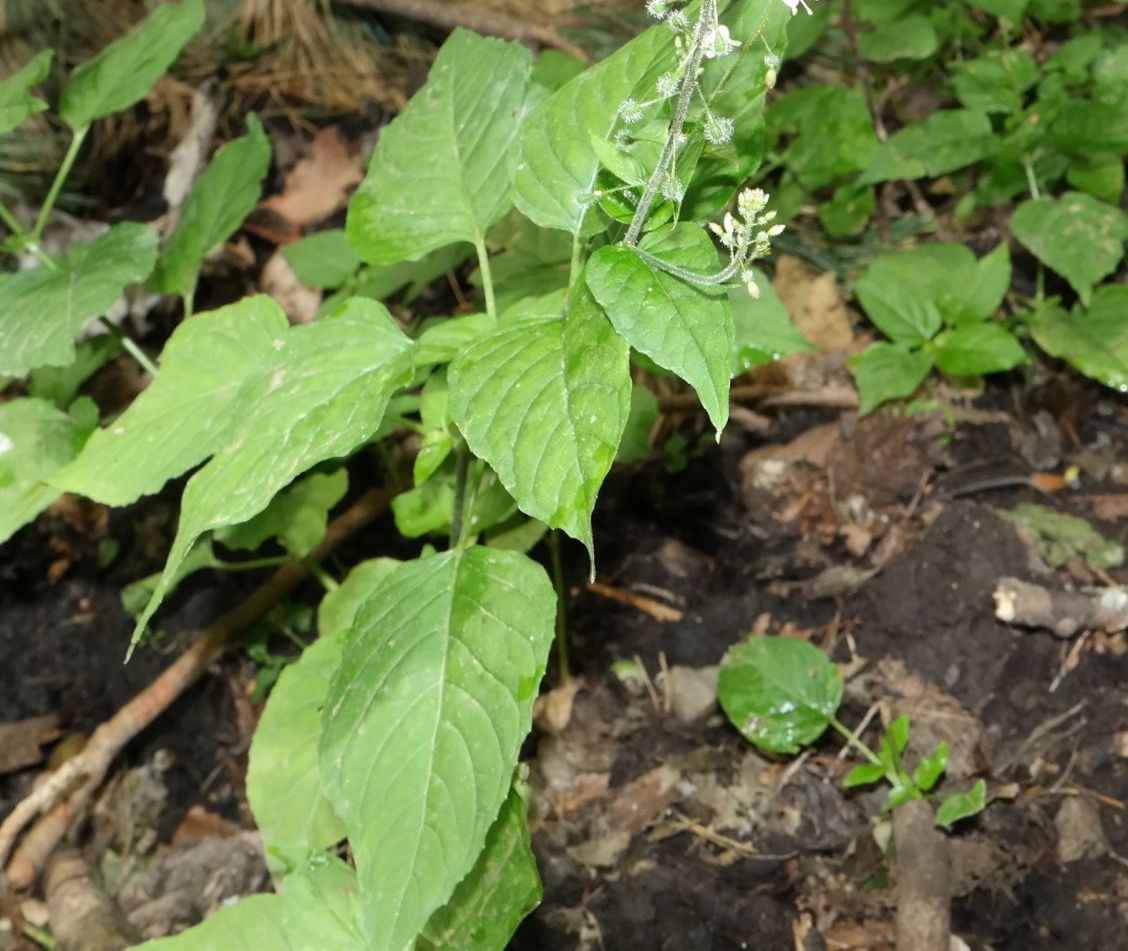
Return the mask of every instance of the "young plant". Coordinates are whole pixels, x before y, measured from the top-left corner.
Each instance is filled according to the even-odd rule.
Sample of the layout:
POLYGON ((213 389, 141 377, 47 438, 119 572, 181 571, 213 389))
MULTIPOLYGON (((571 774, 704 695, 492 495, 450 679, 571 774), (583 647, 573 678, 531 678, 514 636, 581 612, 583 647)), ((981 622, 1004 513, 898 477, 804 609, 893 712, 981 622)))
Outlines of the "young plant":
MULTIPOLYGON (((188 933, 150 945, 163 948, 501 948, 541 893, 525 821, 527 793, 517 763, 557 622, 556 592, 544 569, 524 553, 549 528, 580 541, 594 560, 591 511, 632 415, 645 419, 649 400, 633 395, 631 355, 694 386, 718 434, 727 421, 729 379, 736 367, 806 346, 767 293, 759 304, 756 261, 779 230, 763 192, 742 187, 759 162, 764 100, 780 62, 789 7, 774 0, 705 0, 691 5, 653 0, 647 8, 662 21, 589 70, 538 68, 526 48, 457 30, 443 46, 426 84, 382 134, 363 183, 350 203, 345 237, 353 254, 318 268, 323 284, 343 288, 317 322, 292 328, 275 302, 258 296, 185 319, 165 345, 153 382, 124 413, 91 435, 76 458, 31 473, 46 495, 65 489, 114 506, 128 504, 190 470, 175 541, 137 622, 130 650, 186 569, 215 563, 211 542, 243 548, 277 536, 292 558, 310 551, 310 536, 290 530, 317 491, 301 479, 375 444, 395 485, 396 431, 419 434, 413 482, 392 504, 397 523, 407 535, 445 535, 447 548, 401 562, 385 559, 359 564, 339 583, 320 570, 329 590, 319 609, 320 638, 280 674, 252 744, 247 791, 280 890, 235 904, 188 933), (477 262, 484 312, 401 327, 370 292, 415 281, 441 258, 460 260, 470 253, 477 262)), ((228 146, 198 183, 173 237, 127 278, 137 281, 156 263, 155 289, 182 297, 188 316, 201 258, 253 203, 268 154, 261 129, 252 121, 248 137, 228 146)), ((51 353, 35 351, 30 327, 5 325, 0 334, 25 350, 0 368, 18 376, 39 363, 70 360, 76 313, 51 353)), ((121 291, 117 282, 84 311, 83 321, 121 291)))
MULTIPOLYGON (((728 718, 752 744, 773 753, 793 754, 816 740, 831 726, 867 761, 853 768, 842 781, 847 789, 886 781, 890 786, 886 807, 890 811, 910 800, 927 798, 947 767, 947 743, 941 742, 931 755, 921 758, 910 773, 902 760, 910 738, 909 718, 902 714, 885 728, 876 752, 836 717, 843 690, 841 674, 824 653, 807 642, 792 638, 752 636, 731 648, 721 665, 717 694, 728 718)), ((945 796, 936 810, 936 823, 945 828, 984 809, 986 789, 984 781, 979 779, 969 791, 945 796)))

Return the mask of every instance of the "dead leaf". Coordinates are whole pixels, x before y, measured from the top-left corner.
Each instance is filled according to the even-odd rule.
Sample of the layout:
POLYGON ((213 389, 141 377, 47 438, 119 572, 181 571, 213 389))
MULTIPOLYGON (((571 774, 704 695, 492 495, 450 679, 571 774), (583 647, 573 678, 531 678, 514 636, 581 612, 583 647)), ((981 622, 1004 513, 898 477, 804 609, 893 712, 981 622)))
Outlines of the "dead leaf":
POLYGON ((773 286, 797 327, 811 343, 824 353, 845 350, 854 340, 849 316, 833 272, 815 275, 797 258, 785 255, 777 259, 773 286))
POLYGON ((535 725, 543 732, 553 734, 561 733, 569 724, 571 720, 575 696, 582 685, 580 680, 573 678, 566 683, 542 694, 535 700, 533 713, 535 725))
POLYGON ((1128 493, 1091 494, 1086 498, 1092 506, 1095 517, 1105 522, 1114 522, 1128 517, 1128 493))
POLYGON ((292 228, 296 239, 301 228, 325 218, 345 205, 350 192, 363 178, 361 156, 342 137, 337 126, 329 126, 319 132, 313 140, 308 157, 298 161, 286 178, 282 193, 267 198, 259 204, 259 209, 272 215, 292 228))
POLYGON ((303 285, 280 250, 276 251, 268 260, 263 268, 260 280, 261 290, 277 302, 286 314, 292 324, 304 324, 312 322, 316 317, 322 301, 322 292, 303 285))
POLYGON ((58 716, 53 713, 41 716, 12 722, 0 723, 0 776, 39 763, 44 759, 41 747, 57 738, 61 733, 58 716))

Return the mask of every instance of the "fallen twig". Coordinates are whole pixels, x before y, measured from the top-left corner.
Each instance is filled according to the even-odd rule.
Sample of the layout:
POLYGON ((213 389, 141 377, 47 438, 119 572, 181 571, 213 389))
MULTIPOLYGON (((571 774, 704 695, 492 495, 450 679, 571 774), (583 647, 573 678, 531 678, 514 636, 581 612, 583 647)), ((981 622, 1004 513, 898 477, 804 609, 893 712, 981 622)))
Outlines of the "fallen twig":
POLYGON ((65 850, 52 861, 45 874, 45 889, 53 935, 58 951, 121 951, 138 943, 142 938, 130 925, 119 907, 103 890, 77 850, 65 850))
MULTIPOLYGON (((28 834, 24 847, 16 853, 6 871, 7 881, 14 887, 30 887, 47 857, 61 839, 80 806, 104 778, 111 764, 123 747, 189 688, 237 637, 300 585, 310 573, 304 562, 283 565, 244 601, 203 630, 189 649, 150 684, 93 733, 85 748, 35 787, 0 824, 0 864, 6 861, 19 834, 38 814, 51 809, 28 834)), ((329 525, 325 538, 309 557, 314 563, 322 560, 345 540, 384 511, 393 492, 388 489, 371 489, 329 525)))
POLYGON ((340 0, 348 5, 423 22, 444 29, 452 30, 458 27, 525 43, 537 43, 560 50, 588 64, 592 62, 590 54, 582 47, 566 39, 555 28, 530 22, 500 12, 472 9, 465 5, 434 0, 340 0))
POLYGON ((897 807, 893 814, 894 838, 896 854, 896 951, 950 951, 950 868, 947 839, 936 826, 933 807, 923 800, 910 800, 897 807))
POLYGON ((1096 629, 1112 634, 1128 628, 1128 589, 1121 587, 1109 587, 1093 594, 1051 589, 1010 577, 998 580, 993 594, 996 617, 1006 623, 1049 629, 1058 638, 1069 638, 1081 630, 1096 629))
POLYGON ((591 582, 587 589, 592 593, 624 605, 632 607, 650 616, 656 620, 664 623, 680 621, 684 613, 675 608, 649 597, 597 582, 591 582))

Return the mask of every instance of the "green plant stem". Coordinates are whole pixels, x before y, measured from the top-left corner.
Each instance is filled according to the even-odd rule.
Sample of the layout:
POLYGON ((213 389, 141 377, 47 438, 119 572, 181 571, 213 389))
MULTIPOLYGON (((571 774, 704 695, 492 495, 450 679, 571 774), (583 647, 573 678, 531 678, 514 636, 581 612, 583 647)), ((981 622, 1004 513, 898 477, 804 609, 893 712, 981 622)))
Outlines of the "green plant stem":
POLYGON ((109 321, 105 316, 100 316, 99 321, 112 335, 116 337, 123 347, 146 372, 155 379, 159 374, 159 369, 153 361, 145 354, 134 340, 109 321))
POLYGON ((625 246, 632 248, 636 246, 652 205, 676 153, 692 100, 699 81, 698 71, 704 56, 704 38, 706 27, 716 16, 716 0, 702 0, 701 6, 693 37, 691 50, 686 63, 685 72, 662 154, 641 196, 624 241, 625 246))
POLYGON ((194 290, 181 295, 182 299, 184 320, 191 317, 193 313, 193 302, 194 290))
POLYGON ((1037 200, 1041 197, 1040 191, 1034 171, 1032 163, 1025 159, 1022 164, 1024 168, 1027 180, 1028 186, 1032 199, 1037 200))
POLYGON ((32 243, 38 243, 50 213, 58 197, 60 191, 76 160, 80 149, 90 128, 84 127, 75 131, 63 160, 42 206, 31 234, 32 243))
POLYGON ((58 269, 58 264, 31 236, 7 206, 0 202, 0 220, 12 231, 13 235, 21 240, 24 244, 24 248, 34 254, 44 266, 52 270, 58 269))
POLYGON ((282 566, 288 563, 292 560, 285 556, 274 556, 237 562, 225 561, 217 558, 212 560, 210 564, 214 569, 231 572, 249 571, 282 566))
POLYGON ((565 683, 571 679, 567 624, 566 592, 563 571, 559 530, 550 530, 547 540, 550 556, 553 582, 557 597, 556 631, 555 644, 558 672, 561 683, 565 683))
POLYGON ((871 764, 876 765, 885 769, 885 765, 882 761, 865 743, 860 740, 856 734, 835 717, 831 717, 830 724, 845 738, 849 745, 862 754, 871 764))
POLYGON ((301 560, 312 577, 316 579, 327 592, 335 591, 340 585, 321 565, 310 556, 307 556, 301 560))
POLYGON ((26 239, 29 235, 15 216, 1 200, 0 202, 0 219, 12 232, 16 236, 26 239))
POLYGON ((459 549, 464 549, 476 534, 474 512, 476 500, 484 472, 485 464, 483 460, 474 457, 472 464, 468 470, 460 528, 457 543, 459 549))
POLYGON ((480 237, 474 242, 477 255, 485 298, 487 314, 493 318, 497 318, 495 295, 488 251, 484 239, 480 237))
POLYGON ((582 220, 573 237, 571 260, 569 274, 569 282, 566 301, 571 302, 576 285, 582 271, 583 263, 583 254, 587 243, 581 238, 582 220))

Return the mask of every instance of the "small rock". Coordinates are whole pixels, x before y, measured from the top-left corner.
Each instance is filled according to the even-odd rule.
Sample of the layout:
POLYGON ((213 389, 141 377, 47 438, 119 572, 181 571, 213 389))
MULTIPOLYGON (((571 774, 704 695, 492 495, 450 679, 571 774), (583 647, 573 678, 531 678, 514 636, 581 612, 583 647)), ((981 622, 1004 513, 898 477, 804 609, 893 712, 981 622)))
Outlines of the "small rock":
POLYGON ((666 675, 664 689, 669 697, 670 709, 677 721, 687 725, 699 721, 714 711, 717 705, 718 666, 694 668, 679 665, 671 667, 666 675))
POLYGON ((1054 819, 1058 834, 1057 853, 1059 861, 1065 864, 1085 858, 1094 858, 1107 854, 1109 847, 1101 823, 1099 812, 1096 805, 1080 797, 1068 797, 1063 802, 1054 819))

